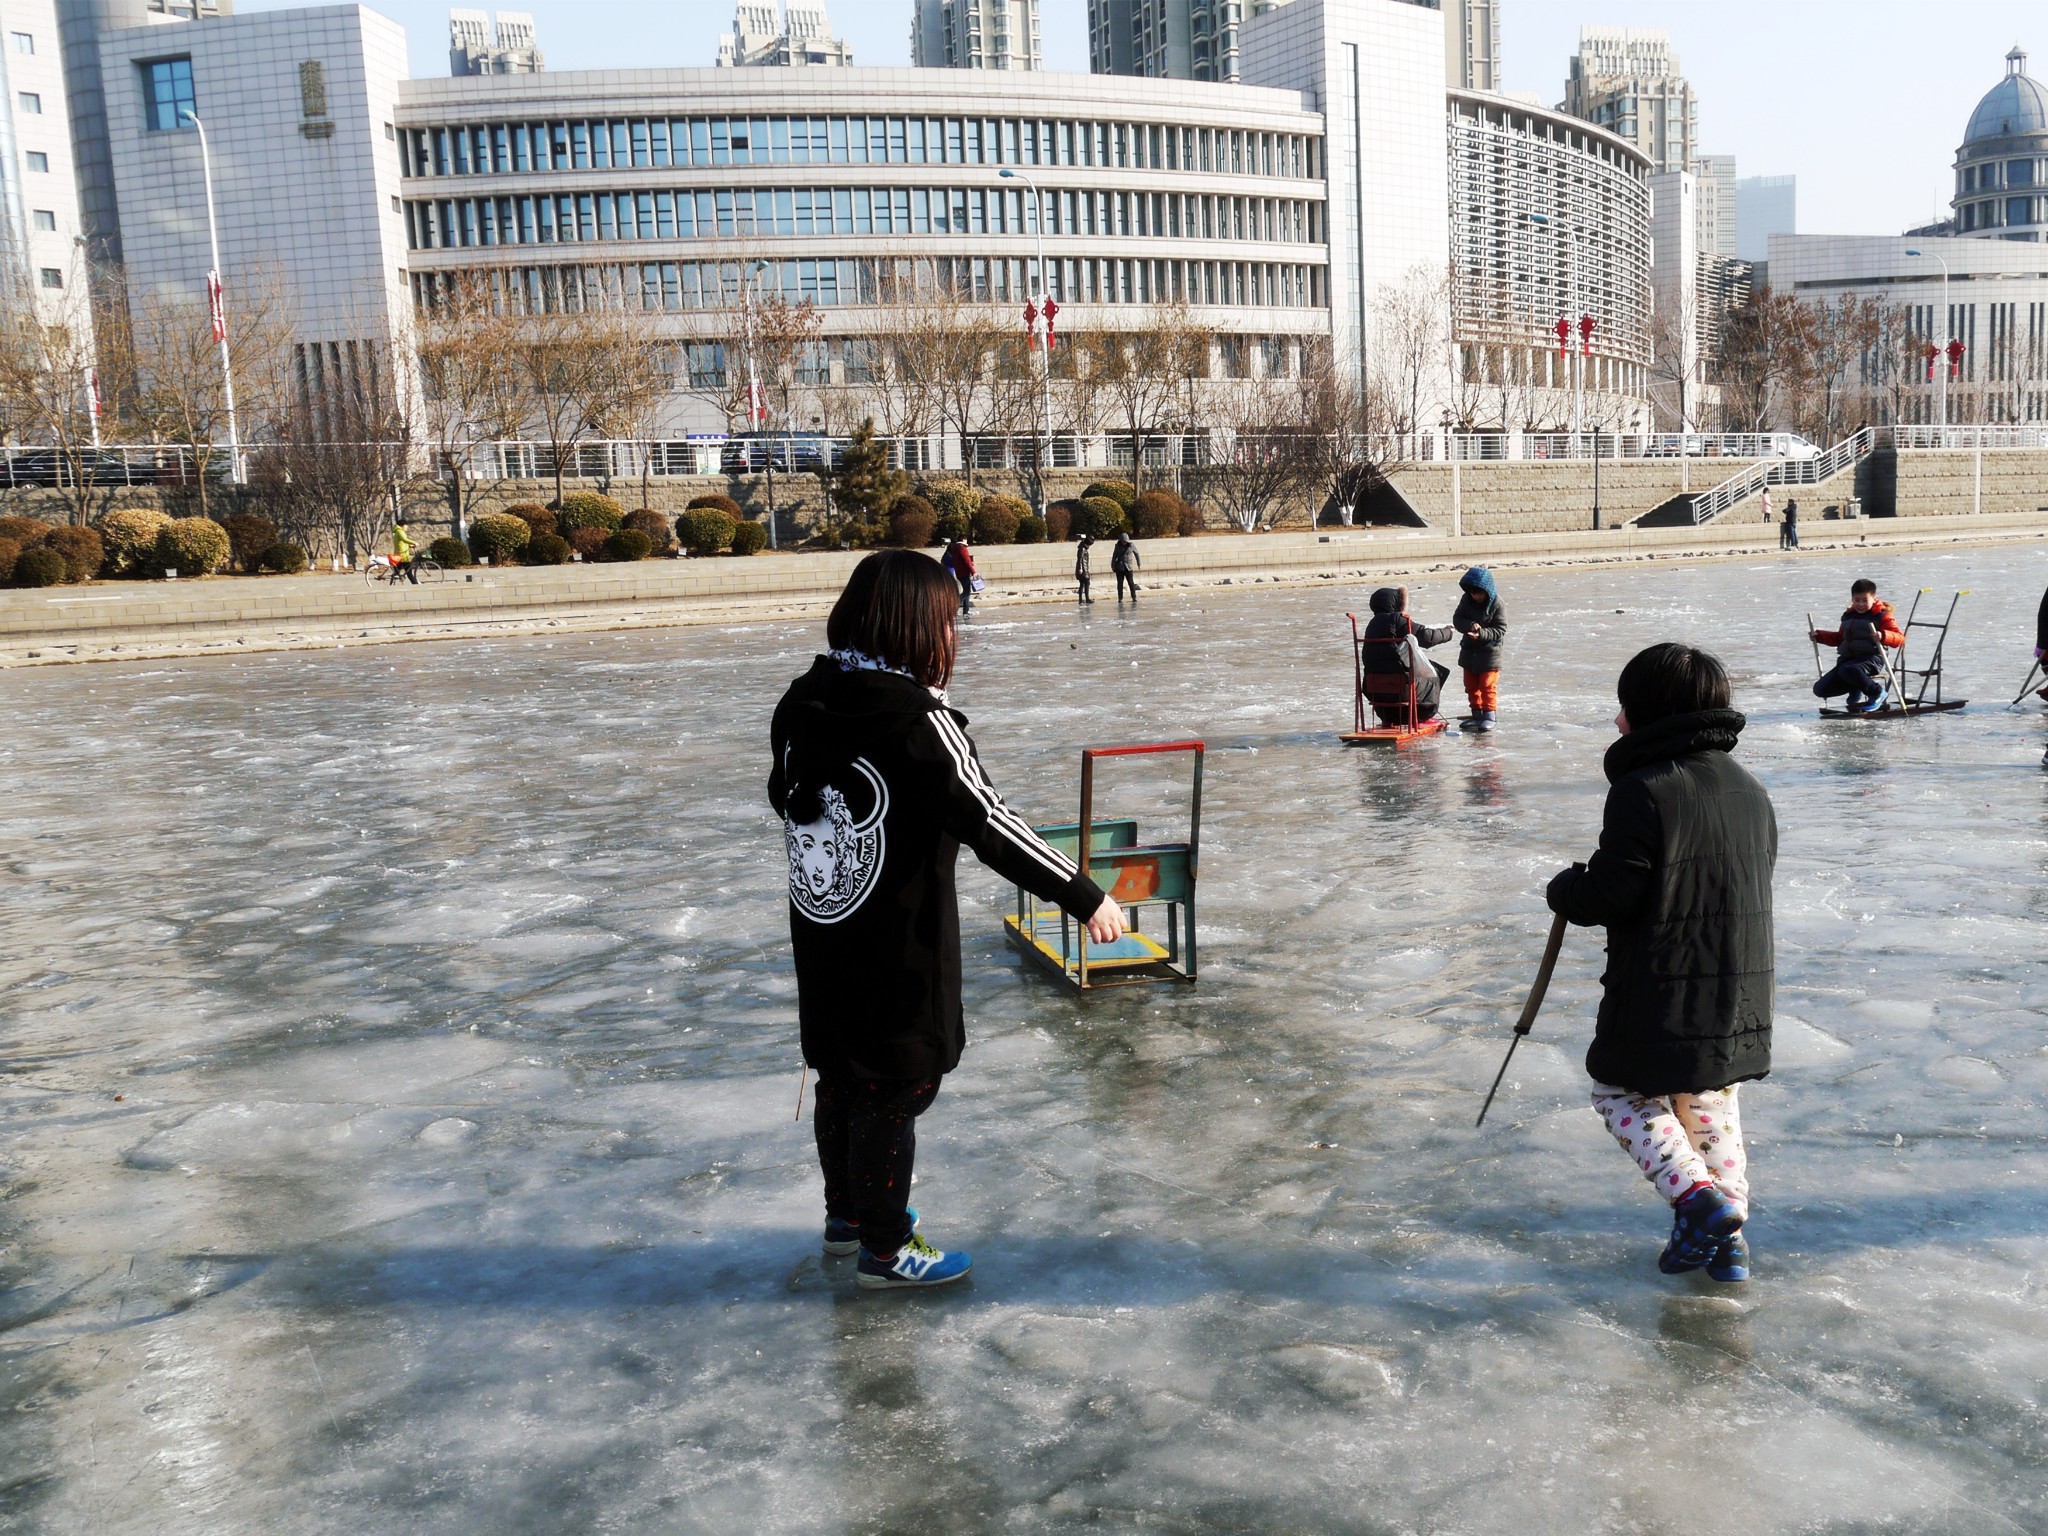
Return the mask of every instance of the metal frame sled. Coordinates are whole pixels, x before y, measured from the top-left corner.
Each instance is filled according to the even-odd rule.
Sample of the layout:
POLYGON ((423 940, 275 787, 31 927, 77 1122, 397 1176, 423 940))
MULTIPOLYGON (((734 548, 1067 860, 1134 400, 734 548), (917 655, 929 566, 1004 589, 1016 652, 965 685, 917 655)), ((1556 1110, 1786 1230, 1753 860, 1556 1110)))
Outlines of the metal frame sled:
POLYGON ((1956 591, 1942 620, 1917 620, 1918 603, 1934 589, 1922 589, 1915 595, 1905 626, 1906 644, 1901 646, 1896 667, 1881 655, 1885 666, 1888 698, 1895 701, 1876 711, 1854 712, 1844 709, 1822 707, 1820 716, 1827 719, 1869 719, 1906 718, 1922 714, 1955 711, 1967 706, 1967 699, 1944 700, 1942 696, 1943 654, 1947 633, 1961 596, 1970 595, 1969 588, 1956 591), (1937 632, 1927 667, 1913 668, 1906 664, 1913 628, 1927 628, 1937 632), (1918 679, 1912 698, 1907 697, 1907 679, 1918 679), (1926 697, 1931 686, 1933 699, 1926 697))
POLYGON ((1354 728, 1338 735, 1345 744, 1382 743, 1398 746, 1446 731, 1448 723, 1441 715, 1426 721, 1419 719, 1415 680, 1411 671, 1402 669, 1407 681, 1405 699, 1398 685, 1376 698, 1368 693, 1367 677, 1380 676, 1392 678, 1394 674, 1369 674, 1363 666, 1363 646, 1368 644, 1401 645, 1402 637, 1361 638, 1356 615, 1346 613, 1352 628, 1352 655, 1354 662, 1354 728), (1406 706, 1406 722, 1368 725, 1368 711, 1376 704, 1388 707, 1406 706))
POLYGON ((1034 964, 1079 991, 1160 982, 1194 983, 1197 977, 1196 898, 1204 745, 1200 740, 1083 750, 1078 822, 1034 828, 1040 837, 1084 869, 1128 914, 1130 925, 1123 938, 1110 945, 1090 944, 1084 925, 1019 887, 1016 911, 1003 919, 1007 941, 1034 964), (1185 752, 1194 754, 1189 836, 1185 842, 1139 843, 1136 820, 1096 820, 1094 814, 1095 759, 1185 752), (1166 945, 1139 929, 1141 907, 1166 907, 1166 945))

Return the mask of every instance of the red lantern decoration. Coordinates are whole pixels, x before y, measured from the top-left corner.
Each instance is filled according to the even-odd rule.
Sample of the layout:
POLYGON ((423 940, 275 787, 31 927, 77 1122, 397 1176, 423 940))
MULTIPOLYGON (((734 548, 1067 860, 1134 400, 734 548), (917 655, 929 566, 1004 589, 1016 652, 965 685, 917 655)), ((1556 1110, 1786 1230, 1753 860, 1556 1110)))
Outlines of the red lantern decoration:
POLYGON ((1568 319, 1561 316, 1556 322, 1554 329, 1558 339, 1560 360, 1568 355, 1571 326, 1568 319))
POLYGON ((1941 353, 1940 349, 1930 342, 1926 347, 1924 353, 1926 369, 1925 380, 1932 383, 1934 376, 1934 366, 1941 353))
POLYGON ((1035 302, 1028 300, 1023 308, 1023 318, 1027 335, 1032 336, 1036 335, 1039 312, 1035 302))
POLYGON ((1054 323, 1059 307, 1054 299, 1049 295, 1042 306, 1042 313, 1045 324, 1045 345, 1048 352, 1055 344, 1054 323))
POLYGON ((1578 329, 1582 344, 1582 355, 1590 358, 1590 340, 1592 335, 1597 327, 1597 321, 1589 315, 1582 315, 1578 324, 1578 329))
POLYGON ((1960 365, 1966 350, 1964 343, 1958 339, 1951 339, 1945 349, 1949 365, 1949 376, 1952 380, 1958 378, 1960 365))

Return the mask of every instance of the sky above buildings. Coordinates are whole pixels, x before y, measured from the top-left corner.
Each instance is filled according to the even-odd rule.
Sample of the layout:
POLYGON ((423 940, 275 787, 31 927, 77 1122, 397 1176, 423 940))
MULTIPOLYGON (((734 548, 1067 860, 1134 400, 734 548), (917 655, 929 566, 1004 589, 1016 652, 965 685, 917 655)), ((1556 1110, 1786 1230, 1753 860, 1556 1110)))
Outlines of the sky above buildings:
MULTIPOLYGON (((2048 9, 2037 0, 1502 0, 1505 88, 1558 103, 1581 24, 1664 28, 1701 97, 1701 151, 1736 155, 1740 176, 1795 174, 1801 231, 1844 234, 1892 234, 1948 211, 1952 156, 1972 108, 2004 73, 2003 55, 2016 41, 2033 51, 2032 73, 2048 73, 2048 9)), ((534 18, 550 69, 710 65, 734 12, 730 0, 517 0, 534 18)), ((835 31, 852 44, 861 64, 908 64, 910 0, 826 0, 835 31)), ((446 4, 439 0, 371 0, 374 7, 407 27, 415 74, 446 74, 446 4)), ((1049 68, 1086 72, 1085 0, 1041 0, 1042 37, 1049 68)), ((237 0, 241 11, 285 8, 306 0, 237 0)))

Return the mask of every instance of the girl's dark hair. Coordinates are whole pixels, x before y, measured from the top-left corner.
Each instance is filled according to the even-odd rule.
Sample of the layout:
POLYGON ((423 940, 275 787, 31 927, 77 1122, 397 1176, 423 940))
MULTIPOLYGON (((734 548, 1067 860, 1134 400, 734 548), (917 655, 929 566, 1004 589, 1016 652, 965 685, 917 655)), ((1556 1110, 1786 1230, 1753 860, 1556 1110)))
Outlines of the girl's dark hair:
POLYGON ((857 566, 827 619, 827 641, 832 649, 851 649, 903 670, 929 688, 949 685, 956 657, 955 621, 960 600, 957 582, 931 557, 914 550, 885 550, 868 555, 857 566))
POLYGON ((1648 726, 1673 716, 1731 707, 1731 686, 1725 667, 1712 653, 1687 645, 1667 641, 1641 651, 1626 664, 1616 685, 1619 701, 1632 729, 1648 726))

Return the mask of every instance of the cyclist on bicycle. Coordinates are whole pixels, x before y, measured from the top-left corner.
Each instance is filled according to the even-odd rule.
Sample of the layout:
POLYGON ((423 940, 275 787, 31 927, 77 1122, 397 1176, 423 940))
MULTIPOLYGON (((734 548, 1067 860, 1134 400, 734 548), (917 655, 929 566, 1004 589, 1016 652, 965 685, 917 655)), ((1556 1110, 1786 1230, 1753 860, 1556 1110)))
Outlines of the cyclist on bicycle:
POLYGON ((412 563, 413 542, 405 526, 404 518, 401 514, 394 517, 393 538, 393 552, 390 558, 391 566, 391 579, 393 583, 402 575, 417 587, 419 580, 418 574, 412 563))

